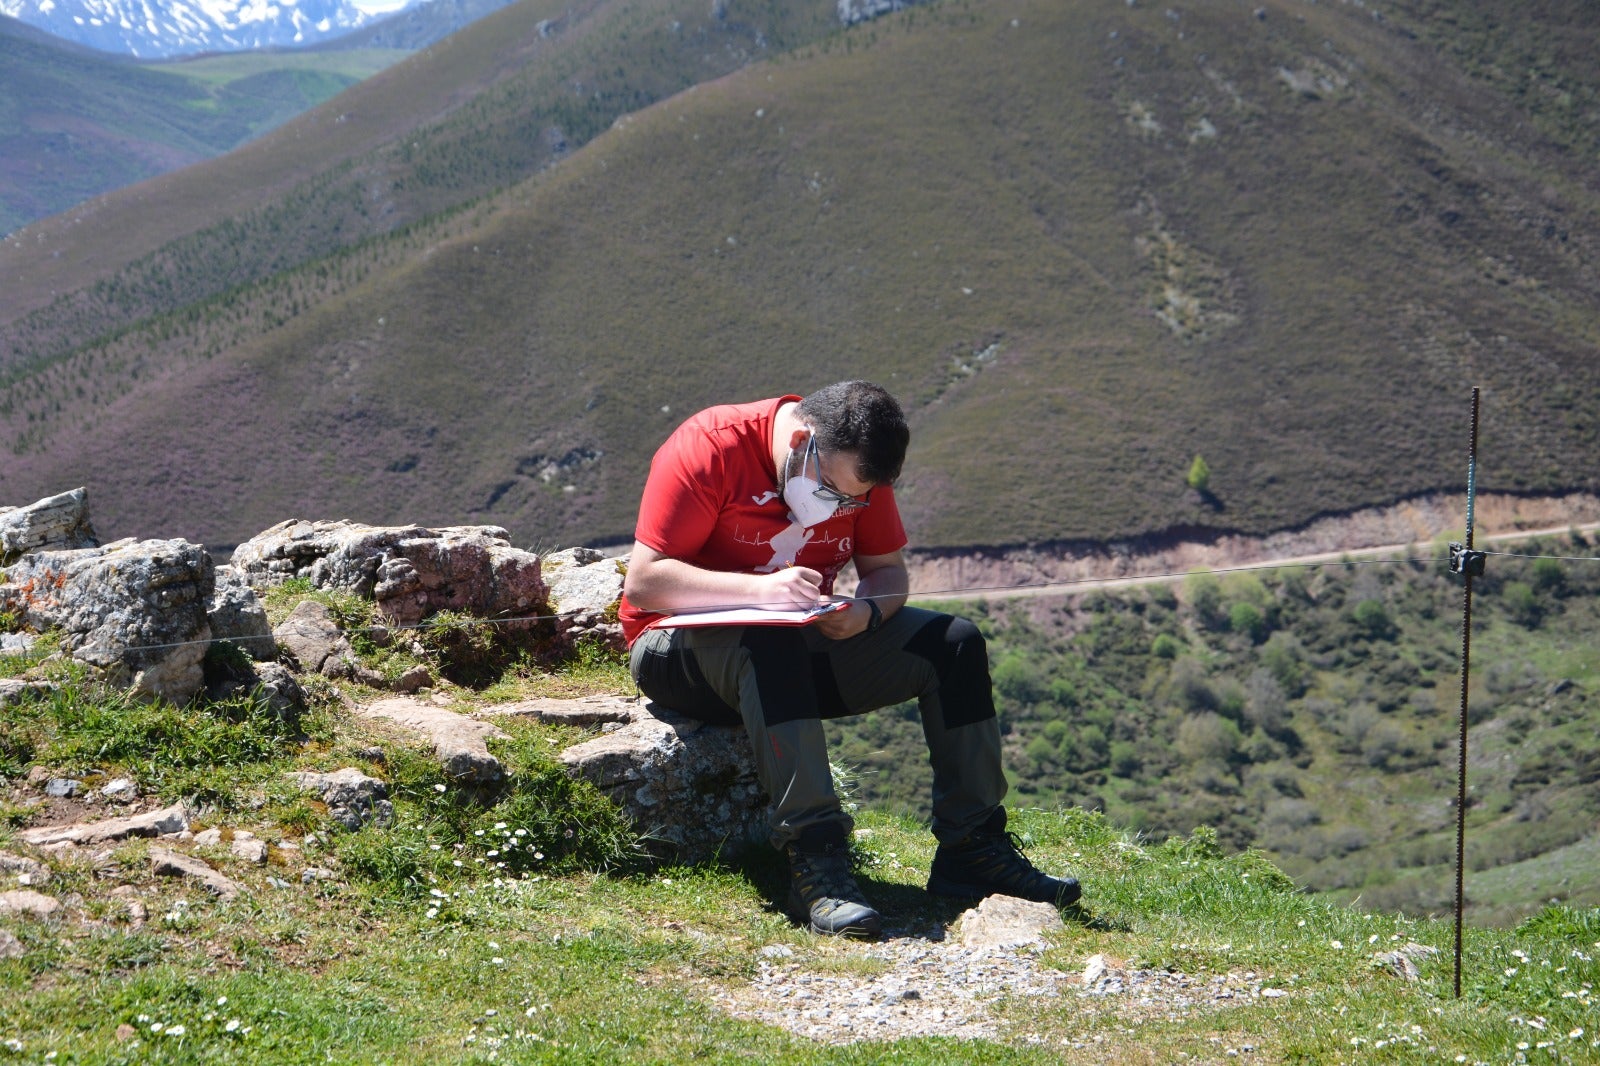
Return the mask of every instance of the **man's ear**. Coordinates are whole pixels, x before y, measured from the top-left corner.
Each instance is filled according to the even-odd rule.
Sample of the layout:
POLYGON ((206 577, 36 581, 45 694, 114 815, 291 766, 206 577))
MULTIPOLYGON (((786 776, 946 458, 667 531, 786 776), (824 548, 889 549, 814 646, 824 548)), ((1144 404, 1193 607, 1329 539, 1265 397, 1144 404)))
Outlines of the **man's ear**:
POLYGON ((791 433, 789 443, 790 450, 797 451, 805 447, 812 433, 810 428, 802 424, 796 427, 791 433))

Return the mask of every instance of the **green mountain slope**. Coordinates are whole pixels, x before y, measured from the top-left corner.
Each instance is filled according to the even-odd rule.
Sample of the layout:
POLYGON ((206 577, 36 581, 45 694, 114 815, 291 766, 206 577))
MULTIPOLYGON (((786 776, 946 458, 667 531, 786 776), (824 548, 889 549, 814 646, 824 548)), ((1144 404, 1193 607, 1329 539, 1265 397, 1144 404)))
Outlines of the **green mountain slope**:
POLYGON ((217 160, 106 197, 87 209, 98 222, 92 235, 81 230, 82 212, 48 220, 30 230, 30 240, 0 247, 0 368, 52 358, 102 334, 260 280, 471 202, 533 175, 601 131, 620 115, 826 29, 831 19, 826 3, 755 3, 757 20, 715 18, 705 5, 687 0, 592 0, 577 5, 529 0, 503 9, 272 134, 217 160))
POLYGON ((330 97, 400 55, 395 52, 298 58, 280 55, 197 60, 161 65, 134 63, 60 41, 8 17, 0 16, 0 82, 6 89, 0 104, 0 232, 9 232, 110 190, 214 156, 330 97))
MULTIPOLYGON (((1403 24, 1348 5, 1217 5, 1178 10, 1118 4, 946 1, 854 27, 612 121, 606 108, 663 97, 686 74, 675 9, 603 8, 609 19, 541 38, 536 4, 514 5, 330 105, 351 117, 448 70, 472 48, 514 70, 395 143, 372 120, 330 170, 282 147, 301 137, 331 148, 329 115, 310 116, 226 159, 144 189, 153 205, 187 193, 208 211, 229 200, 226 167, 275 165, 265 205, 185 238, 36 314, 43 280, 71 268, 41 261, 60 230, 8 245, 0 269, 35 295, 15 298, 6 329, 11 377, 0 400, 1 498, 90 481, 108 531, 158 530, 226 544, 293 513, 424 521, 495 521, 543 543, 626 539, 649 452, 695 407, 858 375, 884 380, 908 403, 916 436, 901 497, 917 544, 966 545, 1294 526, 1318 515, 1460 484, 1467 384, 1485 385, 1483 487, 1535 491, 1591 487, 1600 383, 1591 353, 1600 333, 1593 171, 1566 141, 1526 120, 1515 99, 1403 24), (557 165, 461 208, 453 198, 554 160, 552 127, 573 143, 610 126, 557 165), (1212 468, 1209 495, 1189 493, 1183 479, 1196 453, 1212 468), (587 86, 611 71, 600 105, 587 86), (620 48, 643 65, 607 65, 620 48)), ((730 29, 703 29, 731 65, 779 51, 776 36, 751 29, 771 6, 728 4, 730 29)), ((786 25, 799 40, 826 21, 822 6, 786 25)), ((169 209, 143 229, 177 229, 169 209)))
MULTIPOLYGON (((1076 804, 1104 810, 1114 823, 1159 840, 1210 825, 1230 850, 1259 847, 1304 888, 1378 909, 1442 915, 1453 903, 1459 741, 1461 586, 1447 575, 1442 551, 1433 558, 1345 563, 1223 575, 1194 574, 1175 587, 970 605, 988 635, 1015 804, 1048 808, 1076 804)), ((1548 558, 1493 557, 1475 588, 1469 707, 1466 895, 1474 922, 1499 925, 1522 918, 1557 898, 1583 908, 1600 905, 1594 872, 1600 814, 1599 712, 1592 697, 1600 680, 1600 563, 1582 536, 1504 546, 1505 551, 1548 558)), ((836 758, 856 771, 862 800, 922 813, 930 784, 915 707, 829 724, 836 758)))

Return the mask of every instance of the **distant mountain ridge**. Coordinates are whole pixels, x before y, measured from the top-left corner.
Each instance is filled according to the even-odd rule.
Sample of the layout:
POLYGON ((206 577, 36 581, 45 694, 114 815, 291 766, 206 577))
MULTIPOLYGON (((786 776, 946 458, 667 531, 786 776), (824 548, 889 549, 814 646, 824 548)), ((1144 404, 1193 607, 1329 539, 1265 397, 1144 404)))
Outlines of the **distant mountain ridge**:
POLYGON ((249 0, 208 0, 192 3, 181 0, 0 0, 0 12, 64 39, 110 53, 146 58, 305 45, 337 36, 367 24, 373 18, 347 0, 278 0, 267 5, 249 0))
POLYGON ((71 43, 7 16, 0 16, 0 81, 6 97, 0 107, 0 235, 101 194, 220 154, 326 100, 404 53, 257 54, 172 61, 157 65, 71 43))
POLYGON ((310 46, 318 50, 366 48, 388 48, 415 51, 426 47, 516 0, 420 0, 396 12, 382 16, 351 32, 310 46))
POLYGON ((1588 162, 1597 17, 1542 21, 1556 7, 1498 2, 1135 6, 1092 0, 942 0, 840 30, 836 3, 765 0, 522 0, 483 19, 238 152, 93 202, 0 242, 0 450, 0 500, 32 499, 87 482, 118 536, 160 528, 221 546, 285 514, 499 524, 530 541, 627 541, 649 455, 679 420, 706 403, 806 390, 849 375, 881 380, 907 404, 914 444, 898 494, 915 546, 1030 545, 1295 529, 1321 516, 1460 488, 1467 385, 1484 387, 1481 490, 1543 494, 1595 489, 1600 420, 1600 193, 1588 162), (1212 473, 1205 494, 1185 484, 1198 454, 1212 473))

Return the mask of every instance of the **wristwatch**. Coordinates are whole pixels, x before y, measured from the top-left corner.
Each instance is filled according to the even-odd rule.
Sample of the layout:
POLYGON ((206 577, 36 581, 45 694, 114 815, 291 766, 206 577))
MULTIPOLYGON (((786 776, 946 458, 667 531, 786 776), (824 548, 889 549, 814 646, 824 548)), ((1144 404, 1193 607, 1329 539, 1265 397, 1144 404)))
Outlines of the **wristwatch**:
POLYGON ((870 609, 871 616, 866 628, 866 632, 875 633, 881 627, 883 620, 883 614, 875 599, 869 597, 864 600, 870 609))

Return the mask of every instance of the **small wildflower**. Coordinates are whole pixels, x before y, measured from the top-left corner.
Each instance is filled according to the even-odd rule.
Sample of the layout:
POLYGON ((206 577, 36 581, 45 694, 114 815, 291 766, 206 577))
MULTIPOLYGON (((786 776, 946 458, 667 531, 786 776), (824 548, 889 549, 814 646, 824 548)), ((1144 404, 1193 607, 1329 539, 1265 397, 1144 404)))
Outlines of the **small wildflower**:
POLYGON ((180 1037, 186 1034, 186 1027, 180 1024, 172 1026, 166 1029, 165 1035, 170 1036, 176 1036, 180 1037))
POLYGON ((1583 1036, 1585 1031, 1581 1026, 1570 1031, 1568 1035, 1569 1039, 1578 1039, 1583 1036))
POLYGON ((1334 939, 1329 942, 1330 946, 1331 947, 1336 950, 1342 950, 1343 946, 1344 946, 1340 940, 1334 939))
POLYGON ((221 1006, 225 1005, 228 1001, 228 997, 225 995, 221 995, 216 1001, 216 1006, 221 1006))
POLYGON ((490 963, 497 966, 504 965, 505 959, 499 956, 493 956, 490 963))
POLYGON ((235 1018, 228 1021, 224 1027, 225 1031, 230 1033, 239 1029, 240 1023, 239 1019, 235 1018))
POLYGON ((1515 975, 1518 971, 1518 967, 1507 967, 1504 971, 1505 975, 1509 977, 1515 975))
POLYGON ((446 791, 446 787, 443 783, 438 783, 433 786, 435 792, 439 793, 443 793, 446 791))

